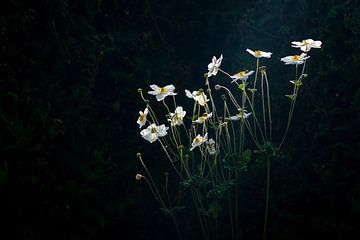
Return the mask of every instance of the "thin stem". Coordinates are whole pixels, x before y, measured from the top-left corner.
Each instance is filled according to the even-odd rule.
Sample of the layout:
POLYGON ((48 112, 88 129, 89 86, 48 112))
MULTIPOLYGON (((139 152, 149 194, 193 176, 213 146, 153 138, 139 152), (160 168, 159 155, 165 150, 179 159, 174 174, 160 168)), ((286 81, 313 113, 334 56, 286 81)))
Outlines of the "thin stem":
POLYGON ((263 237, 262 239, 265 240, 266 238, 267 227, 268 217, 269 201, 270 183, 270 155, 267 155, 266 159, 267 165, 267 169, 266 186, 266 198, 265 209, 264 220, 263 237))

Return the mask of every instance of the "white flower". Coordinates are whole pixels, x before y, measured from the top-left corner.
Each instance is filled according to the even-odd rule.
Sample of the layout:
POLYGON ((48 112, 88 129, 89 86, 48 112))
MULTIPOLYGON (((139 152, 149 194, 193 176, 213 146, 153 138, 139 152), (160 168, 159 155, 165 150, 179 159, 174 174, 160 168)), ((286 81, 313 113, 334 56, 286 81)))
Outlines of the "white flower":
POLYGON ((253 74, 255 72, 253 71, 248 71, 250 72, 245 71, 241 71, 231 76, 231 77, 233 80, 231 83, 235 82, 239 80, 247 80, 249 76, 253 74))
POLYGON ((212 62, 208 64, 208 74, 207 72, 208 77, 214 76, 216 75, 218 71, 220 66, 223 59, 223 55, 221 54, 220 58, 218 59, 214 56, 213 55, 212 62))
POLYGON ((230 116, 230 120, 235 121, 237 121, 241 119, 245 119, 249 117, 251 115, 251 111, 250 113, 247 113, 247 110, 243 109, 239 108, 241 109, 238 109, 238 114, 237 114, 234 116, 230 116))
POLYGON ((210 155, 212 155, 216 153, 215 142, 211 137, 205 144, 206 144, 207 150, 210 155))
POLYGON ((212 113, 206 114, 208 113, 204 113, 202 116, 198 117, 199 118, 195 121, 192 121, 200 124, 201 124, 211 117, 212 117, 213 114, 212 113))
POLYGON ((166 98, 165 97, 173 95, 175 95, 178 93, 174 93, 175 88, 174 85, 167 85, 164 87, 160 87, 154 84, 153 84, 149 86, 151 87, 150 88, 154 90, 152 91, 148 91, 148 94, 155 95, 157 95, 156 96, 157 101, 161 101, 166 98))
POLYGON ((148 111, 149 113, 148 108, 145 108, 144 112, 140 111, 139 110, 139 115, 140 115, 137 121, 138 125, 139 123, 139 128, 142 128, 145 124, 147 119, 148 111))
POLYGON ((301 55, 296 55, 288 56, 281 58, 281 62, 282 61, 286 64, 284 65, 294 64, 298 65, 303 64, 306 59, 310 58, 311 57, 306 55, 308 54, 304 53, 301 53, 301 55))
POLYGON ((191 98, 194 99, 197 103, 198 101, 199 105, 204 106, 207 104, 205 103, 209 101, 209 100, 203 91, 193 91, 192 94, 189 90, 185 90, 185 93, 188 98, 191 98))
POLYGON ((186 113, 187 112, 182 110, 184 109, 180 106, 176 107, 176 108, 174 113, 170 113, 170 118, 167 120, 171 122, 171 126, 174 126, 183 124, 183 118, 185 117, 186 113))
POLYGON ((307 52, 311 50, 311 48, 321 48, 322 41, 315 41, 312 39, 307 39, 305 40, 300 41, 302 42, 294 41, 292 43, 292 47, 299 48, 304 52, 307 52))
POLYGON ((195 148, 199 146, 205 142, 206 142, 208 137, 207 134, 207 132, 204 136, 203 138, 200 134, 198 135, 193 139, 192 146, 190 149, 191 152, 194 148, 195 148))
POLYGON ((158 139, 160 137, 166 136, 167 134, 167 129, 168 131, 169 127, 167 127, 163 124, 159 126, 158 126, 154 123, 153 123, 147 127, 148 128, 142 130, 140 133, 143 138, 151 143, 152 143, 158 139))
POLYGON ((270 52, 265 52, 260 50, 256 50, 254 51, 250 49, 246 49, 246 51, 252 55, 257 58, 263 58, 261 57, 267 58, 271 58, 272 53, 270 52))

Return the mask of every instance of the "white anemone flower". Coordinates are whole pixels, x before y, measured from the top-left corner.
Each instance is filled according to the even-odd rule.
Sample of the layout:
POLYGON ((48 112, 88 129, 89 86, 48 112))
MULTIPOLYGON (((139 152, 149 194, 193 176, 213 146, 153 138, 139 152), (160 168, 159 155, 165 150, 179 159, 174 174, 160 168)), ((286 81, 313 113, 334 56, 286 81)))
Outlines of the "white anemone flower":
POLYGON ((190 150, 191 151, 195 148, 201 145, 205 142, 207 141, 208 136, 207 132, 204 136, 203 138, 199 133, 193 140, 192 144, 192 148, 191 146, 190 150))
POLYGON ((185 92, 185 93, 188 98, 192 98, 193 99, 197 102, 200 104, 198 105, 204 106, 207 104, 205 103, 209 101, 209 100, 206 95, 203 91, 196 91, 190 92, 190 91, 186 89, 185 92))
POLYGON ((158 126, 154 123, 151 123, 147 128, 142 130, 140 133, 143 138, 151 143, 155 142, 159 137, 162 137, 167 135, 167 131, 169 128, 170 127, 166 127, 163 123, 162 125, 158 126))
POLYGON ((154 90, 152 91, 148 91, 148 94, 155 95, 156 95, 156 97, 157 101, 161 101, 165 99, 165 97, 175 95, 177 95, 177 93, 174 93, 175 88, 174 85, 167 85, 163 87, 160 87, 154 84, 150 85, 150 88, 154 90))
POLYGON ((261 57, 267 58, 271 58, 272 53, 270 52, 265 52, 260 50, 256 50, 254 51, 250 49, 246 49, 246 51, 252 55, 257 58, 263 58, 261 57))
POLYGON ((180 106, 176 107, 176 108, 174 113, 170 113, 170 118, 167 120, 171 122, 171 126, 174 126, 183 124, 183 118, 185 117, 186 113, 187 112, 182 110, 184 109, 180 106))
POLYGON ((231 77, 233 80, 231 83, 235 82, 239 80, 247 80, 249 76, 253 74, 255 72, 253 71, 241 71, 231 76, 231 77))
POLYGON ((137 122, 139 125, 140 130, 146 123, 147 117, 149 111, 148 108, 145 108, 144 112, 140 111, 139 110, 139 115, 140 115, 137 121, 137 122))
POLYGON ((292 47, 299 48, 304 52, 308 52, 312 49, 310 48, 321 48, 322 42, 320 41, 316 41, 312 39, 307 39, 305 40, 300 41, 302 42, 297 41, 293 41, 292 43, 292 47))
POLYGON ((282 61, 286 64, 284 65, 294 64, 299 65, 303 64, 306 59, 310 58, 311 57, 306 55, 308 54, 304 53, 301 53, 301 55, 296 55, 288 56, 281 58, 281 62, 282 61))
POLYGON ((205 144, 206 144, 207 150, 210 155, 214 155, 216 153, 215 142, 211 137, 205 144))
POLYGON ((201 124, 205 122, 205 121, 211 117, 212 117, 213 114, 212 113, 206 114, 208 113, 204 113, 202 116, 198 117, 198 119, 192 122, 195 122, 201 124))
POLYGON ((223 55, 221 53, 221 55, 218 59, 214 56, 213 55, 212 62, 208 64, 208 71, 207 76, 209 77, 214 76, 216 75, 218 71, 220 66, 223 59, 223 55))
POLYGON ((230 120, 235 121, 237 121, 241 119, 245 119, 249 117, 251 115, 251 111, 250 113, 247 113, 247 110, 243 109, 239 108, 241 109, 238 109, 238 113, 234 116, 230 116, 230 120))

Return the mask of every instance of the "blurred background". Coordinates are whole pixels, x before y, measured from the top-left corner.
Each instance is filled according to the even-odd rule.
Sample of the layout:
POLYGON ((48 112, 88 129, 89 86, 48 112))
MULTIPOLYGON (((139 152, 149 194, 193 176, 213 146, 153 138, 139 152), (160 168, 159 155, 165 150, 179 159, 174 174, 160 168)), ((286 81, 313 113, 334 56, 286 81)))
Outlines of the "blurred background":
MULTIPOLYGON (((139 110, 145 108, 137 92, 138 87, 148 91, 150 84, 174 84, 180 96, 185 88, 194 90, 204 85, 203 75, 213 55, 224 55, 223 68, 233 73, 243 69, 255 69, 255 59, 244 51, 248 48, 273 52, 272 58, 266 62, 272 94, 275 133, 283 131, 290 101, 284 97, 292 87, 288 81, 294 69, 281 63, 279 58, 296 53, 289 42, 310 38, 323 41, 323 48, 312 50, 307 70, 309 77, 304 81, 294 114, 294 120, 283 150, 283 157, 272 162, 271 188, 268 239, 349 239, 360 234, 360 90, 359 85, 360 37, 360 0, 242 0, 205 1, 185 0, 179 1, 131 0, 27 0, 5 0, 0 3, 0 197, 0 239, 88 239, 175 239, 176 235, 172 223, 161 211, 158 204, 144 182, 134 180, 135 173, 144 173, 134 154, 140 152, 160 183, 164 181, 163 172, 172 170, 157 143, 151 144, 142 140, 136 122, 139 110)), ((265 164, 254 162, 241 179, 241 239, 261 239, 264 206, 265 164)), ((186 214, 180 216, 179 224, 186 239, 200 239, 197 220, 186 214)), ((226 78, 217 75, 212 81, 226 84, 226 78)))

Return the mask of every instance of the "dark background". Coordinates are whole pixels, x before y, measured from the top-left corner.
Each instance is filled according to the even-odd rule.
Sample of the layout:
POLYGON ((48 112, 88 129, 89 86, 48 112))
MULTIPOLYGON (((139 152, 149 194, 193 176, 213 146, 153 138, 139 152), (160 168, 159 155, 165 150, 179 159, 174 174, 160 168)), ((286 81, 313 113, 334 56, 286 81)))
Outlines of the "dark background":
MULTIPOLYGON (((288 82, 292 69, 279 62, 280 58, 295 52, 290 46, 291 41, 309 38, 323 41, 322 49, 312 50, 308 70, 309 76, 301 90, 289 136, 283 150, 284 157, 273 161, 272 168, 268 239, 350 239, 351 234, 360 235, 360 141, 359 137, 360 111, 359 65, 360 57, 360 0, 298 0, 210 1, 98 0, 40 0, 34 1, 4 0, 0 5, 0 239, 176 239, 172 222, 163 215, 145 183, 134 181, 135 174, 143 171, 135 156, 136 152, 141 152, 159 181, 163 181, 163 172, 170 169, 157 143, 151 145, 140 138, 136 121, 139 111, 145 108, 136 91, 140 87, 147 91, 149 84, 174 84, 180 94, 184 88, 195 89, 203 85, 203 75, 212 56, 224 54, 223 68, 232 73, 246 67, 254 66, 254 59, 245 52, 245 48, 260 49, 273 52, 273 58, 267 62, 271 84, 276 133, 283 130, 289 103, 284 96, 291 87, 288 82)), ((242 177, 241 188, 241 239, 261 239, 265 173, 263 163, 253 163, 242 177)), ((184 214, 180 216, 180 225, 187 239, 199 238, 196 219, 184 214)), ((214 81, 224 82, 224 77, 217 77, 214 81)))

